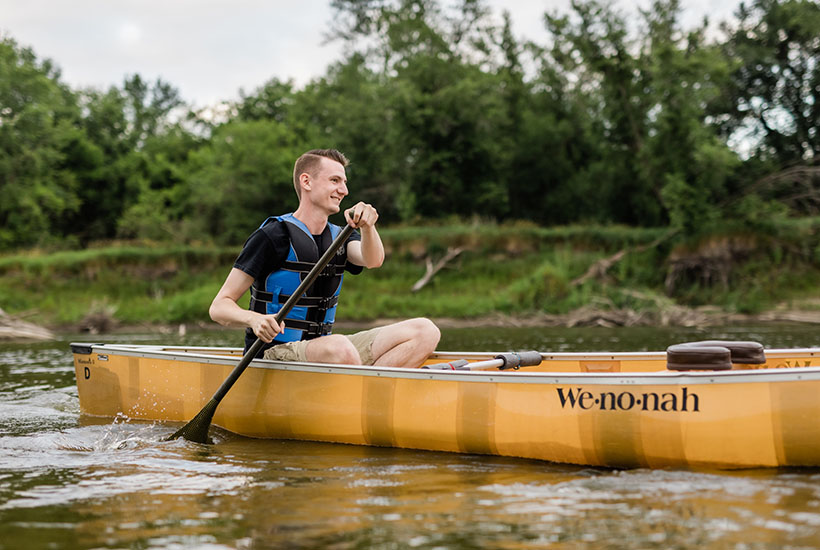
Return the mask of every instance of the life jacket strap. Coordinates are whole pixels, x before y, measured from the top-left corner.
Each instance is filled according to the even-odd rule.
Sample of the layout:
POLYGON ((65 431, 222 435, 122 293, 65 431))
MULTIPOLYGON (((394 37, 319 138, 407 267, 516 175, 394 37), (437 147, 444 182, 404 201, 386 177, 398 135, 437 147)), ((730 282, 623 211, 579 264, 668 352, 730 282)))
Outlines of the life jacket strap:
MULTIPOLYGON (((339 297, 338 294, 330 297, 301 297, 295 304, 296 306, 309 307, 317 307, 320 309, 327 310, 337 305, 339 297)), ((255 302, 262 303, 270 303, 274 302, 274 295, 270 292, 259 290, 258 287, 251 285, 251 297, 255 302)), ((290 295, 279 294, 276 301, 283 305, 290 297, 290 295)))
MULTIPOLYGON (((326 310, 338 305, 339 295, 335 295, 330 297, 303 297, 295 303, 297 305, 307 307, 318 307, 319 309, 326 310)), ((280 294, 278 302, 284 304, 290 297, 290 295, 286 295, 280 294)))
MULTIPOLYGON (((286 261, 283 265, 284 270, 293 271, 301 273, 309 273, 315 265, 315 263, 294 261, 286 261)), ((330 263, 320 272, 319 277, 336 277, 344 274, 345 265, 341 264, 336 264, 330 263)))
POLYGON ((303 331, 302 340, 310 339, 331 334, 333 323, 320 323, 309 321, 292 319, 286 319, 285 322, 286 328, 295 329, 303 331))

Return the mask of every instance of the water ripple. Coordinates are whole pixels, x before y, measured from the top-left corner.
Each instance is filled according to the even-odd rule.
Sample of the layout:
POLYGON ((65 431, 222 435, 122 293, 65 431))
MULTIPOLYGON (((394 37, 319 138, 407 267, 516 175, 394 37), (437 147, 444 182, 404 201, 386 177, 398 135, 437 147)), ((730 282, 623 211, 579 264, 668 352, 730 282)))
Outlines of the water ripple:
MULTIPOLYGON (((36 545, 66 548, 154 548, 205 549, 294 548, 453 549, 468 548, 588 550, 611 549, 698 549, 768 550, 817 548, 820 537, 820 473, 816 470, 709 472, 595 469, 495 457, 286 441, 266 441, 241 438, 215 430, 216 445, 200 445, 182 440, 164 441, 178 426, 86 417, 80 414, 70 353, 64 344, 0 345, 0 549, 36 545)), ((601 346, 634 349, 649 342, 643 332, 539 329, 538 340, 517 343, 523 331, 491 331, 508 348, 576 349, 599 341, 601 346)), ((672 343, 704 337, 698 331, 663 333, 672 343)), ((225 334, 199 336, 199 346, 230 338, 225 334)), ((748 329, 772 346, 774 332, 748 329)), ((487 346, 489 332, 472 331, 475 341, 487 346)), ((723 331, 736 338, 740 328, 723 331)), ((143 339, 155 343, 156 334, 143 339)))

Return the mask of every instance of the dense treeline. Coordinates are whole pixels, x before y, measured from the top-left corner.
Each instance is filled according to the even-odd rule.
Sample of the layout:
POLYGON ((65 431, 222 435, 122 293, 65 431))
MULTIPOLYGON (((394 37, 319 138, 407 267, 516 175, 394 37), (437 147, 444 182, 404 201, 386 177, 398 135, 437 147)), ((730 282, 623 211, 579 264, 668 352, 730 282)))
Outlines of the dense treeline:
POLYGON ((63 82, 57 67, 6 35, 0 44, 0 251, 31 246, 81 246, 96 239, 137 238, 165 241, 238 243, 267 216, 296 207, 291 173, 294 157, 312 147, 337 147, 354 161, 348 171, 352 198, 376 204, 385 223, 472 216, 495 220, 526 219, 538 224, 611 223, 670 228, 685 236, 722 228, 758 226, 778 216, 814 215, 819 212, 820 7, 815 0, 755 0, 719 27, 681 28, 679 0, 657 0, 637 18, 598 0, 574 0, 568 13, 545 13, 543 37, 529 44, 515 38, 508 15, 492 14, 481 0, 461 0, 454 9, 437 0, 335 0, 332 36, 345 42, 345 58, 302 89, 276 78, 232 103, 192 113, 171 83, 132 76, 108 90, 73 90, 63 82))

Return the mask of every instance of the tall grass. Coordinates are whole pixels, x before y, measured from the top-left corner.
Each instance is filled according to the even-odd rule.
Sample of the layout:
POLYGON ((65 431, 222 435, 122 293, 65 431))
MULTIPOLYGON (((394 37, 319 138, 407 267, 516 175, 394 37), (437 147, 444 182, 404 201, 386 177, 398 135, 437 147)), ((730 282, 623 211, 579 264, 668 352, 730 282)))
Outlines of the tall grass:
MULTIPOLYGON (((772 234, 754 237, 760 246, 735 262, 727 285, 705 285, 695 277, 678 285, 669 295, 665 284, 671 255, 688 254, 695 259, 708 241, 669 241, 644 249, 634 248, 654 242, 668 230, 593 226, 542 228, 523 223, 502 226, 479 222, 435 226, 386 228, 381 233, 389 256, 382 268, 346 278, 337 318, 341 320, 366 320, 420 316, 465 318, 498 313, 525 315, 537 312, 566 313, 583 306, 652 309, 666 302, 690 305, 712 304, 732 311, 753 312, 820 294, 820 220, 787 221, 772 234), (439 259, 451 247, 462 247, 464 251, 418 292, 411 292, 412 285, 425 274, 425 259, 439 259), (604 275, 579 284, 575 281, 595 263, 625 249, 636 249, 611 266, 604 275)), ((0 257, 0 307, 10 313, 25 313, 30 320, 53 326, 76 324, 91 312, 106 312, 122 323, 163 323, 196 322, 210 323, 207 310, 241 247, 157 246, 126 244, 49 254, 35 252, 0 257)))

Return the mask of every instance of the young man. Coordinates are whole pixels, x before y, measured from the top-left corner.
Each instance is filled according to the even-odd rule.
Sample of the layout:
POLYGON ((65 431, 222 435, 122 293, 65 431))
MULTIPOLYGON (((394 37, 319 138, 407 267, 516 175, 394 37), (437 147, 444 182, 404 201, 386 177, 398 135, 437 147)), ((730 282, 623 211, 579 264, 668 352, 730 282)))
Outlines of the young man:
POLYGON ((299 208, 291 214, 269 218, 249 238, 209 310, 211 318, 221 325, 246 328, 245 349, 249 348, 257 337, 266 343, 261 354, 265 359, 406 367, 418 367, 435 349, 441 336, 438 329, 429 319, 417 318, 347 336, 330 334, 344 270, 357 275, 363 267, 378 268, 384 260, 384 247, 375 226, 379 214, 373 206, 362 202, 345 211, 346 222, 362 233, 354 232, 304 298, 300 299, 281 325, 277 324, 274 315, 299 284, 301 275, 309 272, 341 229, 327 221, 329 216, 340 211, 340 203, 348 193, 345 169, 348 161, 339 151, 328 149, 309 151, 298 158, 294 167, 294 186, 299 199, 299 208), (248 311, 243 309, 236 303, 250 287, 251 301, 248 311))

